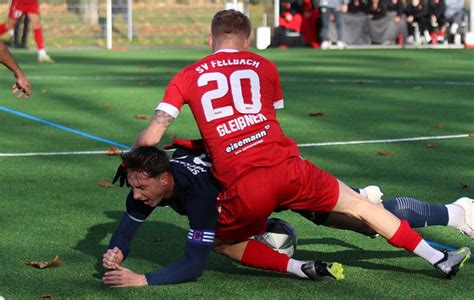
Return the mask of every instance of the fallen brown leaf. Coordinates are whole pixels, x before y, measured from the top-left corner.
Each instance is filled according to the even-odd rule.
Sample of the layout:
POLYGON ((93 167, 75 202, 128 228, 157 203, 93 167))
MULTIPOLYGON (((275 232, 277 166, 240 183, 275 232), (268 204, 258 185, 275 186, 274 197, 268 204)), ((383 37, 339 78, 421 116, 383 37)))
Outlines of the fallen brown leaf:
POLYGON ((105 109, 112 109, 112 104, 106 104, 102 107, 105 109))
POLYGON ((438 146, 437 142, 433 142, 433 143, 427 145, 427 148, 434 148, 438 147, 438 146))
POLYGON ((377 153, 379 154, 377 155, 382 156, 391 156, 395 154, 392 152, 385 151, 381 151, 377 153))
POLYGON ((440 124, 436 124, 432 127, 436 129, 440 129, 444 128, 444 125, 440 124))
POLYGON ((144 120, 149 120, 150 118, 150 116, 142 114, 138 114, 140 115, 134 115, 134 118, 144 120))
POLYGON ((411 88, 414 90, 420 90, 423 88, 420 86, 415 86, 411 88))
POLYGON ((321 117, 325 115, 325 112, 313 112, 308 114, 310 115, 308 116, 321 117))
POLYGON ((51 262, 37 261, 33 261, 25 264, 28 265, 33 266, 33 267, 41 269, 49 268, 59 266, 62 262, 62 261, 58 255, 54 257, 51 262))
POLYGON ((41 92, 44 94, 48 94, 48 89, 47 88, 43 88, 41 92))
POLYGON ((461 188, 469 188, 469 185, 468 184, 464 182, 460 182, 461 188))
POLYGON ((123 151, 115 147, 110 147, 106 149, 107 151, 107 155, 113 156, 114 155, 118 155, 122 153, 123 151))
POLYGON ((98 184, 98 185, 105 188, 109 188, 113 187, 113 184, 109 182, 105 181, 100 181, 96 183, 98 184))

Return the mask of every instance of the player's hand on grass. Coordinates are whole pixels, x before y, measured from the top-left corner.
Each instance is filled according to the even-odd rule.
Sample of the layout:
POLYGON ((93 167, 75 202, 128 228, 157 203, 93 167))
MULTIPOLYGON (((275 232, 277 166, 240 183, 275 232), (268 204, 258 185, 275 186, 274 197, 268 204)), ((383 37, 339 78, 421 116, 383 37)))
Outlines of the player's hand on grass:
POLYGON ((104 284, 114 288, 122 287, 144 286, 149 285, 145 276, 141 274, 137 274, 130 270, 126 268, 122 267, 118 267, 118 269, 106 272, 103 278, 104 284))
POLYGON ((23 75, 21 75, 17 77, 17 81, 12 87, 12 93, 16 94, 18 93, 17 97, 20 98, 22 97, 27 98, 31 95, 31 84, 27 78, 23 75))
POLYGON ((124 163, 121 163, 117 169, 116 173, 112 181, 113 184, 115 184, 118 180, 119 182, 120 187, 122 187, 126 184, 127 187, 129 187, 129 184, 127 180, 127 171, 126 167, 124 163))
POLYGON ((122 251, 117 247, 112 248, 114 249, 108 249, 106 253, 103 256, 103 267, 107 269, 116 270, 114 269, 119 269, 122 262, 124 258, 122 251))

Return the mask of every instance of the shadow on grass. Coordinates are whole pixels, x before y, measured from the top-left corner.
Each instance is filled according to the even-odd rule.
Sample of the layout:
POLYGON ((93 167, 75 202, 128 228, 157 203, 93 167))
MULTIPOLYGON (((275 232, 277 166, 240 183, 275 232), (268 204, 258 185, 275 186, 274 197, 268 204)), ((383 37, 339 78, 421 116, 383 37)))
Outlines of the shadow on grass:
MULTIPOLYGON (((415 270, 392 264, 372 261, 407 257, 411 255, 403 251, 386 251, 366 250, 340 239, 334 238, 315 238, 313 239, 303 239, 299 241, 299 245, 333 245, 345 247, 349 249, 330 253, 298 249, 295 258, 302 260, 313 260, 336 261, 348 266, 370 269, 385 270, 400 273, 417 273, 436 278, 436 271, 427 269, 415 270)), ((133 258, 150 262, 155 266, 164 266, 181 258, 184 252, 187 231, 173 224, 161 222, 149 221, 143 224, 134 239, 130 248, 128 259, 133 258)), ((91 276, 101 281, 104 271, 101 261, 107 247, 100 245, 104 238, 115 230, 123 212, 119 211, 106 211, 105 215, 114 221, 95 225, 90 227, 85 237, 77 243, 74 249, 97 259, 94 266, 95 271, 91 276)), ((242 266, 220 255, 211 252, 207 269, 219 272, 245 276, 281 277, 283 275, 273 272, 266 272, 242 266)))
POLYGON ((313 239, 303 239, 298 241, 299 246, 316 244, 319 245, 331 245, 348 248, 349 249, 330 253, 311 251, 298 249, 296 253, 297 259, 306 260, 321 260, 335 262, 339 262, 346 266, 357 267, 370 270, 373 269, 390 271, 400 273, 413 273, 422 274, 429 277, 439 278, 439 276, 434 269, 430 270, 430 269, 415 270, 403 267, 403 265, 397 265, 386 263, 377 263, 373 260, 386 260, 400 258, 405 258, 421 259, 401 249, 392 251, 366 250, 337 238, 315 238, 313 239))

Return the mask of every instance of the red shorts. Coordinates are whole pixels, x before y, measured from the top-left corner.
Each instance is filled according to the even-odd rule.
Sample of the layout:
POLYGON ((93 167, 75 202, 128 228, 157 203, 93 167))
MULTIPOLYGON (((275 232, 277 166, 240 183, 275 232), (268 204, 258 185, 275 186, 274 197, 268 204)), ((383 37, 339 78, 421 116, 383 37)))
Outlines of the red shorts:
POLYGON ((335 177, 315 166, 310 162, 298 157, 287 159, 279 165, 267 168, 257 168, 236 181, 230 188, 220 193, 217 202, 219 214, 216 235, 217 239, 228 241, 240 241, 265 232, 267 219, 275 210, 290 209, 317 212, 330 212, 336 204, 339 196, 339 183, 335 177))
POLYGON ((26 3, 18 3, 15 1, 13 1, 10 7, 9 16, 10 19, 19 19, 22 15, 27 14, 35 14, 39 15, 40 14, 39 9, 39 5, 37 1, 29 1, 26 3))

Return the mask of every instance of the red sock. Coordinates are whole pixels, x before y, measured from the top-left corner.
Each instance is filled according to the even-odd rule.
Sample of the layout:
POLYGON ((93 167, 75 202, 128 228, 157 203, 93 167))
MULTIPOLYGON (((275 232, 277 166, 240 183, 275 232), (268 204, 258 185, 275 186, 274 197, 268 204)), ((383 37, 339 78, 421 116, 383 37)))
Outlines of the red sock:
POLYGON ((415 249, 422 240, 422 237, 415 231, 411 228, 409 224, 406 220, 402 220, 400 225, 398 229, 394 235, 387 241, 395 247, 403 248, 413 253, 415 249))
POLYGON ((249 240, 242 257, 241 262, 244 265, 256 268, 269 270, 276 271, 284 273, 287 272, 287 268, 289 260, 289 257, 274 250, 268 246, 260 242, 253 240, 249 240))
POLYGON ((7 32, 7 28, 6 23, 2 23, 1 25, 0 23, 0 35, 5 34, 3 33, 7 32))
POLYGON ((42 28, 36 28, 38 29, 34 29, 34 34, 35 40, 39 51, 40 50, 44 48, 44 43, 43 39, 42 28))

